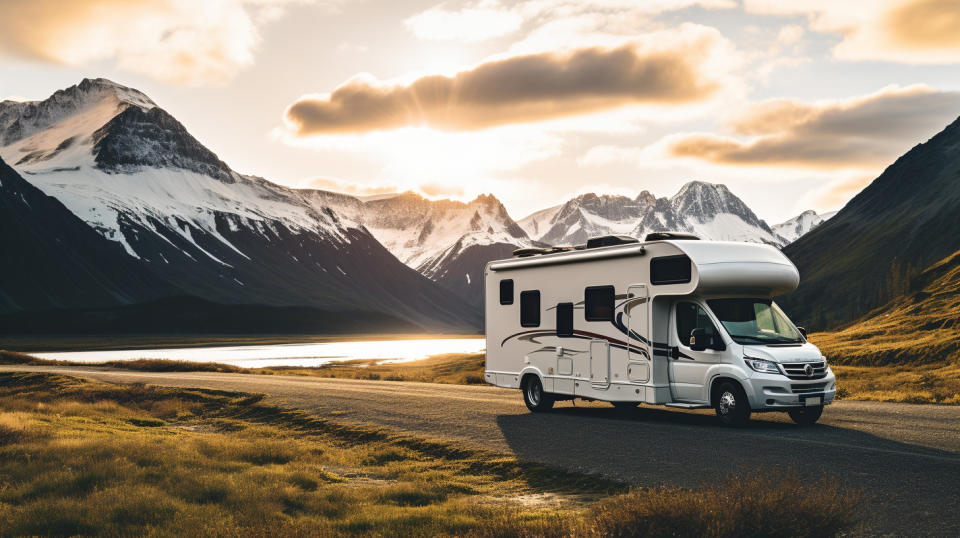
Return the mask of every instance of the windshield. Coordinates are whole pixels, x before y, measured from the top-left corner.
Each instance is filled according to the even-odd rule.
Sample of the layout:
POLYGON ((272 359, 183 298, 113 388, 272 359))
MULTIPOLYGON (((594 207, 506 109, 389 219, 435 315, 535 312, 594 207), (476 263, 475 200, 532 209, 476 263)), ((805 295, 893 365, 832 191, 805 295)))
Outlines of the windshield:
POLYGON ((735 342, 745 344, 800 343, 804 341, 801 335, 794 325, 771 299, 738 299, 716 299, 706 301, 711 309, 735 342))

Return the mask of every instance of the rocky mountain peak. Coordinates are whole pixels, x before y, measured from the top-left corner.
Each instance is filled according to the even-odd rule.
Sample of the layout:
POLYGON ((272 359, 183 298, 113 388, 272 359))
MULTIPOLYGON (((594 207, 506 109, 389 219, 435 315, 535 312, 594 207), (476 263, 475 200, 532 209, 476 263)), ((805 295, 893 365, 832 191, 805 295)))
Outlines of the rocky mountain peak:
POLYGON ((33 135, 67 119, 99 107, 118 112, 129 106, 135 106, 146 110, 156 107, 155 103, 143 93, 102 78, 93 79, 85 78, 79 84, 57 91, 46 99, 39 101, 3 101, 0 105, 0 145, 8 145, 33 135))
POLYGON ((715 184, 702 181, 691 181, 684 185, 677 194, 670 198, 671 205, 676 212, 687 217, 697 218, 701 222, 708 222, 718 215, 724 213, 729 213, 735 215, 743 220, 748 224, 762 229, 769 232, 769 227, 754 214, 745 203, 736 196, 723 184, 715 184))
POLYGON ((184 126, 140 91, 102 78, 85 78, 78 84, 56 92, 45 100, 24 103, 4 102, 0 107, 0 147, 5 148, 4 155, 13 158, 16 165, 39 171, 65 169, 75 169, 77 165, 92 166, 110 173, 131 173, 143 167, 183 169, 231 183, 237 178, 226 164, 187 132, 184 126))
POLYGON ((649 190, 644 190, 633 200, 641 205, 648 206, 652 205, 656 202, 656 198, 649 190))

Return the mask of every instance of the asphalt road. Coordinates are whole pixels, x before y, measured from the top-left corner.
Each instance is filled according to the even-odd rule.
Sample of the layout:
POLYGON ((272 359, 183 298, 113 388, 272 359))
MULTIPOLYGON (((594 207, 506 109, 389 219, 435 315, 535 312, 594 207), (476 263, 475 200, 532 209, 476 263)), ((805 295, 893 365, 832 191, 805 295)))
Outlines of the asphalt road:
POLYGON ((720 426, 710 412, 670 410, 658 407, 643 407, 628 413, 617 413, 607 404, 577 405, 562 401, 551 414, 528 414, 519 392, 491 387, 236 374, 135 372, 78 367, 0 366, 0 370, 50 370, 112 382, 142 382, 150 384, 265 393, 277 402, 345 420, 374 424, 425 437, 451 439, 565 468, 599 474, 642 486, 675 485, 692 487, 722 479, 727 474, 751 470, 775 473, 794 470, 815 480, 825 473, 838 477, 845 484, 860 487, 870 499, 865 505, 863 534, 960 536, 960 407, 859 402, 839 402, 827 408, 817 426, 799 429, 783 414, 756 414, 750 428, 732 429, 720 426))

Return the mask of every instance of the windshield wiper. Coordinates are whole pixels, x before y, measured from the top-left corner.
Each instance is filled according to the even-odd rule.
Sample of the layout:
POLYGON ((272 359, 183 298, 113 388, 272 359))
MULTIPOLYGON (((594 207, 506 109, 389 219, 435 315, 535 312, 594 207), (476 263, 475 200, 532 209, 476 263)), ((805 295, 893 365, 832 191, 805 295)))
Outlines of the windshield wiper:
POLYGON ((774 343, 799 343, 801 340, 788 339, 784 338, 772 339, 762 338, 754 336, 746 335, 733 335, 732 333, 731 337, 735 339, 748 339, 757 342, 765 344, 774 343))

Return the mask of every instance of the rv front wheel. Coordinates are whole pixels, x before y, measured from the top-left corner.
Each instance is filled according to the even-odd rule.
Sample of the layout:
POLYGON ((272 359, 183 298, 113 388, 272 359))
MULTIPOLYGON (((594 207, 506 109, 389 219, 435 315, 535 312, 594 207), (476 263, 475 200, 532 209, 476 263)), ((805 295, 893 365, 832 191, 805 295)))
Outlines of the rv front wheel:
POLYGON ((798 425, 811 425, 817 422, 823 411, 823 406, 815 406, 813 407, 805 407, 803 408, 790 410, 788 413, 791 419, 798 425))
POLYGON ((716 414, 723 424, 730 426, 739 427, 746 425, 749 421, 751 413, 750 405, 745 392, 738 384, 728 381, 723 381, 715 388, 713 401, 716 414))
POLYGON ((531 412, 539 412, 546 411, 552 408, 554 401, 553 395, 544 392, 542 384, 539 378, 535 375, 529 375, 526 379, 522 390, 525 404, 531 412))

